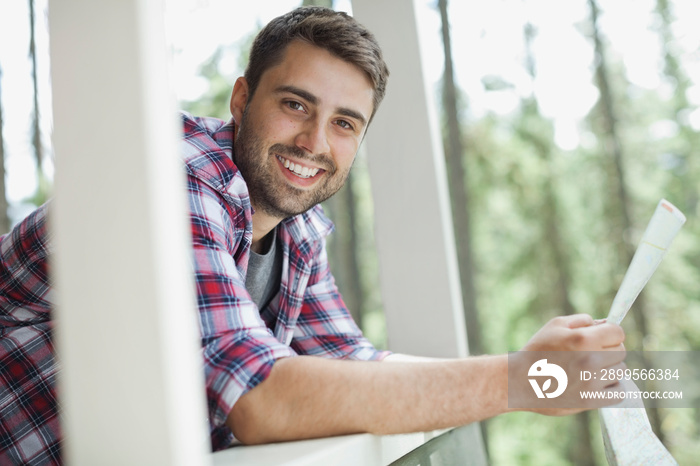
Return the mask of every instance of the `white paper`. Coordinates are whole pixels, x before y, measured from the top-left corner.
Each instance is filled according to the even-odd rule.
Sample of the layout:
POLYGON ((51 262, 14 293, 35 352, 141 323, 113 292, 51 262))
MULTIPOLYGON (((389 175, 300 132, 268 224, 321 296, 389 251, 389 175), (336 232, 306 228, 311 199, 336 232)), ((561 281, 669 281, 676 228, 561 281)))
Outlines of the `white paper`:
POLYGON ((621 322, 665 255, 671 243, 686 220, 685 216, 674 206, 663 198, 659 203, 649 223, 624 277, 621 285, 613 301, 608 317, 608 321, 618 324, 621 322))

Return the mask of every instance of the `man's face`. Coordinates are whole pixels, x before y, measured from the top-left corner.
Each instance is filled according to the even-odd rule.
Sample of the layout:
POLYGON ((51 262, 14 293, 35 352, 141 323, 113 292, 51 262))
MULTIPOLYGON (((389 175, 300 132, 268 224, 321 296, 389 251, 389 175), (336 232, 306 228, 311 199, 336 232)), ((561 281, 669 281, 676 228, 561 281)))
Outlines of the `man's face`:
POLYGON ((301 213, 330 197, 342 187, 347 177, 373 109, 373 90, 370 80, 360 69, 334 56, 330 52, 301 41, 294 41, 287 48, 282 62, 264 72, 253 97, 249 98, 245 81, 236 84, 231 103, 232 113, 239 125, 234 147, 235 161, 248 185, 252 203, 256 211, 280 219, 301 213))

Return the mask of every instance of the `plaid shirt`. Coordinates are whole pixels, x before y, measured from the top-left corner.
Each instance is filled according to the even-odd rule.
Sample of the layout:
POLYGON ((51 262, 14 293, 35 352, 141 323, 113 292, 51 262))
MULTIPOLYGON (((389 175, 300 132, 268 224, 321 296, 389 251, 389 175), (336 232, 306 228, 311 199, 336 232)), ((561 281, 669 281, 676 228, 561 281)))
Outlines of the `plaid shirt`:
POLYGON ((332 224, 323 216, 321 207, 317 206, 303 214, 284 220, 277 229, 278 241, 283 247, 283 261, 280 291, 267 308, 259 311, 244 286, 252 239, 252 210, 245 182, 232 160, 233 124, 210 118, 195 118, 183 113, 184 129, 184 152, 187 170, 198 302, 204 352, 206 385, 213 445, 217 449, 227 446, 233 438, 224 423, 233 405, 239 397, 264 380, 277 359, 302 354, 336 358, 370 360, 382 359, 387 353, 378 352, 362 335, 350 316, 336 287, 328 265, 324 238, 332 229, 332 224))
POLYGON ((52 325, 50 318, 51 306, 47 262, 50 250, 46 220, 47 207, 44 206, 33 213, 0 240, 0 464, 5 465, 25 464, 38 465, 60 464, 60 435, 55 390, 56 367, 54 363, 51 335, 52 325))
MULTIPOLYGON (((278 239, 284 250, 280 291, 267 308, 259 311, 244 286, 252 239, 252 210, 245 182, 232 160, 232 125, 216 119, 195 118, 183 112, 184 134, 182 147, 187 175, 187 186, 190 205, 194 265, 212 443, 215 450, 227 447, 234 438, 224 422, 237 399, 264 380, 277 359, 301 354, 337 358, 368 360, 382 359, 387 353, 376 351, 353 322, 338 292, 328 266, 324 238, 333 228, 318 206, 303 214, 284 220, 277 229, 278 239)), ((0 240, 0 464, 60 464, 60 434, 55 391, 56 365, 53 358, 50 283, 46 266, 51 247, 46 224, 47 206, 42 206, 0 240)))

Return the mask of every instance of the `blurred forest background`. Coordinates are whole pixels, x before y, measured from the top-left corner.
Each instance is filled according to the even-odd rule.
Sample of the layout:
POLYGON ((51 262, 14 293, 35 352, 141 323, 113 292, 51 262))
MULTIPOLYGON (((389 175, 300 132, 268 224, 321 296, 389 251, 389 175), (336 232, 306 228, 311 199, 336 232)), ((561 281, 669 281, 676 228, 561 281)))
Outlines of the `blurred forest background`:
MULTIPOLYGON (((673 247, 624 322, 628 350, 700 350, 700 226, 698 222, 700 178, 700 37, 681 25, 680 0, 617 1, 583 0, 557 2, 577 11, 580 17, 564 32, 580 37, 577 47, 560 46, 561 63, 546 61, 538 52, 543 41, 558 42, 551 33, 542 40, 537 14, 503 21, 519 39, 498 41, 498 32, 480 25, 473 43, 453 42, 452 31, 465 27, 466 17, 452 17, 446 0, 426 0, 439 26, 434 31, 443 73, 434 90, 440 112, 471 353, 500 353, 518 350, 545 321, 557 315, 584 312, 604 318, 645 226, 660 198, 667 198, 689 218, 673 247), (586 88, 562 81, 559 100, 590 95, 587 110, 567 129, 544 108, 548 105, 538 90, 554 84, 540 79, 540 70, 570 63, 573 58, 583 65, 576 81, 588 83, 586 88), (459 80, 454 66, 466 52, 490 42, 513 48, 509 72, 474 73, 459 80), (647 40, 635 45, 655 68, 647 86, 632 78, 634 64, 619 45, 626 32, 619 28, 644 29, 647 40), (629 23, 605 16, 614 1, 628 9, 629 23), (474 106, 477 95, 497 104, 489 108, 474 106)), ((2 232, 49 197, 53 165, 50 137, 50 92, 45 0, 27 0, 23 17, 11 17, 12 24, 26 23, 27 41, 14 36, 11 48, 27 56, 25 81, 33 83, 29 94, 21 94, 3 82, 5 51, 0 56, 0 228, 2 232), (25 117, 16 117, 8 108, 25 107, 25 117)), ((331 262, 345 300, 368 337, 379 347, 387 346, 373 237, 372 204, 366 158, 360 154, 347 186, 324 206, 338 228, 330 243, 331 262)), ((485 423, 485 435, 493 465, 527 464, 605 464, 596 411, 566 418, 548 418, 523 412, 502 416, 485 423)), ((235 78, 242 73, 254 32, 218 47, 198 69, 203 87, 194 97, 180 98, 182 107, 195 114, 228 118, 228 98, 235 78)), ((700 456, 700 400, 694 400, 695 408, 648 410, 654 430, 681 464, 694 464, 700 456)), ((488 3, 497 11, 522 13, 543 3, 536 0, 501 0, 488 3)), ((303 2, 338 7, 330 0, 303 2)), ((241 1, 238 8, 258 8, 241 1)), ((181 50, 174 46, 176 60, 181 50)))

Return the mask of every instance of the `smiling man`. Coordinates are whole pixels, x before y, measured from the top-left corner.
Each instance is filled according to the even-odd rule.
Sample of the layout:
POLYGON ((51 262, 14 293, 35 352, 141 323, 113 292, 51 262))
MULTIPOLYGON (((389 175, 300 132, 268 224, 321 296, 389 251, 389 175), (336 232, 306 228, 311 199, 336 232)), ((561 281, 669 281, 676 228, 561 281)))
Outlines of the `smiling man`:
MULTIPOLYGON (((373 35, 346 14, 314 7, 297 9, 270 22, 255 39, 246 73, 235 82, 230 103, 232 117, 229 122, 183 114, 182 153, 186 170, 203 360, 213 449, 226 448, 235 438, 247 444, 308 438, 357 432, 394 433, 428 430, 466 424, 508 411, 508 360, 506 355, 473 357, 457 360, 430 360, 378 351, 366 340, 347 312, 326 260, 325 237, 332 229, 319 204, 343 187, 360 144, 383 97, 389 72, 373 35)), ((53 356, 51 309, 53 305, 47 263, 52 249, 46 223, 47 206, 42 206, 0 240, 0 464, 60 464, 60 429, 55 387, 55 374, 60 368, 53 356)), ((624 355, 624 334, 619 326, 604 323, 596 325, 587 314, 556 318, 545 325, 523 348, 534 351, 605 351, 610 354, 585 368, 618 367, 624 355)), ((605 388, 599 380, 569 382, 570 387, 605 388)), ((582 409, 538 409, 544 414, 568 414, 582 409)), ((593 400, 587 408, 611 403, 593 400)))
MULTIPOLYGON (((335 433, 324 429, 314 435, 310 429, 300 436, 276 419, 286 416, 284 411, 265 412, 276 403, 265 398, 261 405, 236 401, 268 378, 281 360, 300 355, 324 356, 335 359, 378 360, 387 355, 372 348, 352 320, 336 288, 326 260, 325 237, 332 229, 319 204, 342 188, 374 112, 383 96, 388 73, 378 45, 358 23, 347 15, 320 8, 304 8, 275 19, 262 30, 254 42, 246 74, 235 82, 230 103, 232 119, 228 122, 184 114, 184 150, 188 172, 195 263, 214 448, 230 444, 232 428, 240 440, 255 442, 335 433), (286 433, 279 438, 272 426, 261 425, 259 438, 253 422, 260 414, 286 433), (249 404, 254 415, 241 414, 249 404)), ((293 368, 296 376, 304 372, 293 368)))
POLYGON ((253 224, 253 249, 282 219, 303 213, 330 197, 342 187, 347 177, 374 108, 373 99, 374 91, 371 80, 361 69, 335 56, 329 51, 298 39, 287 46, 282 62, 266 70, 254 90, 244 76, 235 82, 230 106, 233 119, 238 123, 238 133, 234 144, 235 162, 247 184, 255 213, 253 224))

